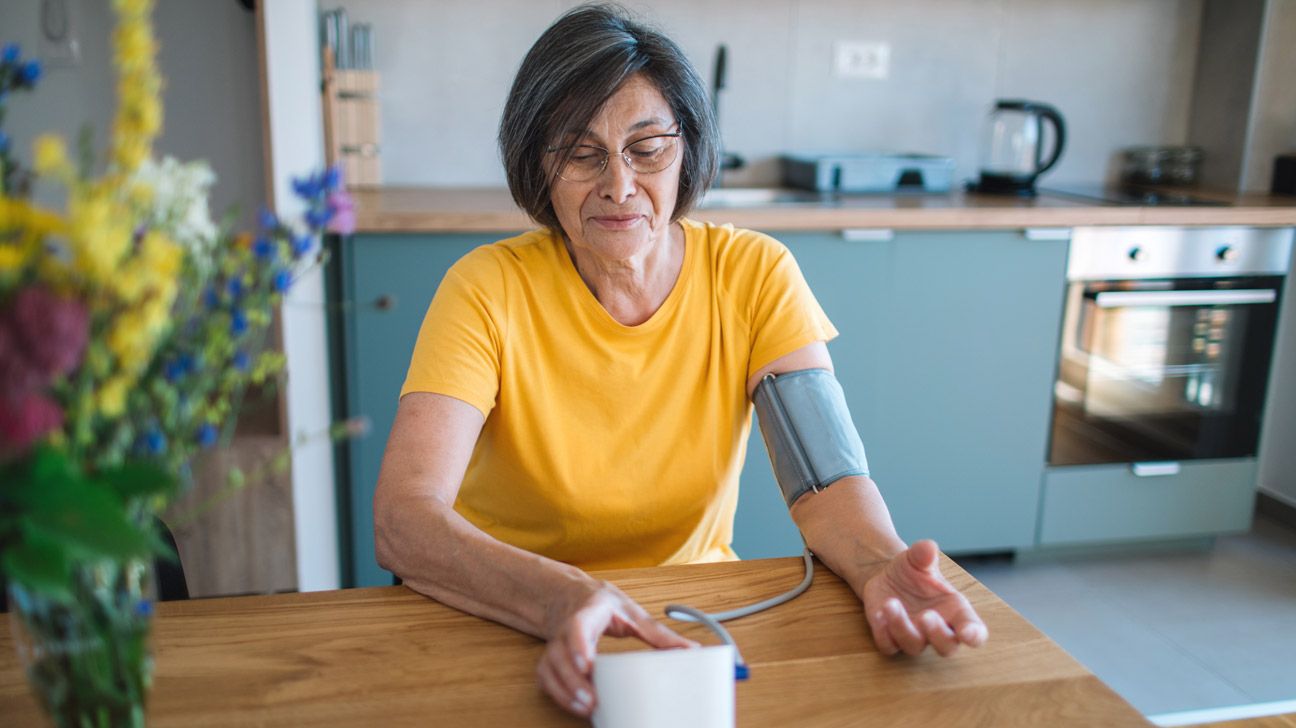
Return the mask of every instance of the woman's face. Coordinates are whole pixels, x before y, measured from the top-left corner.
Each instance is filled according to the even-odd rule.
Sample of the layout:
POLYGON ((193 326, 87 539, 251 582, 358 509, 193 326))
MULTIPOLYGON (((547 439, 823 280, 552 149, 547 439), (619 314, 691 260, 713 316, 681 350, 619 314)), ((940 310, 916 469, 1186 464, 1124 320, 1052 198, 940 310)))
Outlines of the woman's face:
MULTIPOLYGON (((576 182, 556 176, 551 187, 551 202, 561 226, 574 247, 607 259, 624 260, 638 257, 652 249, 656 243, 665 239, 675 207, 681 170, 683 141, 666 139, 659 141, 676 143, 675 158, 664 170, 648 174, 632 171, 619 152, 628 145, 647 137, 679 131, 671 107, 653 83, 640 74, 628 79, 595 116, 583 136, 556 141, 554 147, 578 144, 600 147, 610 151, 605 168, 589 181, 576 182)), ((561 153, 549 153, 549 169, 551 176, 561 153)))

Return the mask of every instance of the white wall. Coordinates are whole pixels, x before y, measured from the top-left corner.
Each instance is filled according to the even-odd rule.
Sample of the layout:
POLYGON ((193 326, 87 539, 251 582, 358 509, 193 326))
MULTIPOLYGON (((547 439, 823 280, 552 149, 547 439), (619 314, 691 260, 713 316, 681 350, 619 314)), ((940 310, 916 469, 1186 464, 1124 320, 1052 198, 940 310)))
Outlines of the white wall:
MULTIPOLYGON (((1185 143, 1202 0, 659 0, 647 1, 625 3, 643 18, 663 29, 681 45, 709 84, 716 45, 729 46, 729 85, 721 100, 722 129, 727 147, 752 161, 752 168, 729 176, 729 184, 761 184, 777 182, 776 155, 782 151, 818 149, 913 151, 954 156, 960 176, 974 177, 983 119, 996 97, 1026 97, 1055 103, 1070 123, 1070 146, 1049 179, 1056 181, 1098 181, 1116 172, 1111 160, 1117 149, 1138 143, 1185 143), (833 78, 830 72, 833 40, 885 41, 891 45, 892 76, 884 81, 833 78)), ((513 74, 530 44, 574 0, 323 0, 322 8, 345 7, 352 21, 374 24, 377 69, 383 74, 382 125, 384 176, 390 184, 503 185, 495 144, 497 123, 513 74)))
MULTIPOLYGON (((211 195, 213 214, 217 216, 236 205, 241 209, 243 227, 249 226, 264 198, 254 16, 232 0, 217 2, 173 0, 157 4, 154 19, 159 46, 158 64, 166 80, 163 95, 165 115, 162 133, 154 146, 158 155, 172 155, 184 160, 207 159, 219 179, 211 195)), ((7 100, 6 129, 13 139, 16 156, 30 164, 31 141, 36 134, 52 130, 74 141, 83 123, 91 126, 98 149, 105 149, 115 104, 114 75, 110 64, 109 33, 113 19, 106 0, 68 0, 82 53, 80 63, 73 67, 47 66, 35 93, 17 93, 7 100)), ((39 51, 39 1, 0 0, 0 42, 19 42, 26 57, 39 51)))
MULTIPOLYGON (((291 193, 290 178, 324 167, 320 86, 317 6, 316 0, 262 0, 260 5, 265 71, 265 108, 268 116, 270 168, 273 182, 272 205, 280 217, 297 217, 302 209, 291 193)), ((287 366, 287 399, 289 434, 293 438, 325 432, 331 423, 323 280, 318 271, 297 281, 284 300, 281 319, 287 366)), ((292 482, 299 590, 307 591, 338 588, 340 581, 333 447, 329 438, 316 436, 293 449, 292 482)))

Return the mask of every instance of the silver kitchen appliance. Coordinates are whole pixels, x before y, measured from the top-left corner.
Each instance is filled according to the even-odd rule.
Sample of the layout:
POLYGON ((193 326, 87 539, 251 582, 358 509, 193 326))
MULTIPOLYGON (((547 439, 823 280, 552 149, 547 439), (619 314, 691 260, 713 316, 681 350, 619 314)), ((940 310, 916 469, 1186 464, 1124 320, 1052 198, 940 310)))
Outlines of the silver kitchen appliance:
POLYGON ((1066 127, 1061 113, 1054 107, 1041 102, 1024 100, 998 100, 986 121, 982 139, 980 179, 972 187, 976 192, 1034 197, 1036 179, 1057 164, 1065 147, 1066 127), (1045 156, 1045 122, 1052 127, 1053 144, 1051 152, 1045 156))
POLYGON ((954 172, 954 160, 948 157, 907 153, 807 153, 781 156, 783 183, 790 187, 821 192, 850 193, 883 193, 909 190, 922 192, 939 193, 949 192, 954 172))
POLYGON ((1067 269, 1067 290, 1055 387, 1049 465, 1140 464, 1255 456, 1277 329, 1278 312, 1293 239, 1292 229, 1127 227, 1075 229, 1067 269))

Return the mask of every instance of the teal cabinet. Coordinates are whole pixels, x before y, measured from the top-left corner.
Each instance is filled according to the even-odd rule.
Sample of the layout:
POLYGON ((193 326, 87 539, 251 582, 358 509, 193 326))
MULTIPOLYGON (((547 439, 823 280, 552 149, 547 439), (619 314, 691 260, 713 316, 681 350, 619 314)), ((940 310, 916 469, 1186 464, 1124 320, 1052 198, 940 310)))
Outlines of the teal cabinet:
MULTIPOLYGON (((1015 231, 843 235, 839 232, 801 232, 776 234, 792 250, 813 291, 841 334, 829 348, 869 456, 871 468, 903 539, 934 538, 949 552, 1010 550, 1034 545, 1063 291, 1066 242, 1031 240, 1015 231)), ((370 434, 342 445, 339 464, 345 572, 349 586, 390 584, 390 577, 374 559, 372 500, 385 444, 422 315, 447 268, 474 247, 510 236, 510 232, 475 234, 361 234, 337 241, 329 278, 335 300, 341 300, 332 329, 339 410, 371 419, 370 434)), ((742 558, 799 554, 801 541, 774 482, 758 430, 754 425, 743 470, 734 546, 742 558)))
POLYGON ((1040 544, 1044 546, 1085 545, 1124 541, 1206 536, 1230 532, 1245 532, 1251 525, 1258 465, 1255 458, 1192 461, 1174 464, 1168 472, 1140 476, 1136 468, 1126 464, 1049 468, 1045 474, 1040 522, 1040 544))
MULTIPOLYGON (((903 539, 935 538, 948 553, 1012 550, 1034 546, 1041 479, 1045 463, 1052 385, 1063 301, 1067 241, 1030 239, 1020 231, 983 232, 908 232, 896 234, 785 233, 778 236, 794 253, 812 289, 842 335, 828 347, 868 453, 871 471, 903 539)), ((744 557, 786 555, 798 552, 801 544, 780 500, 767 494, 776 488, 757 431, 752 431, 735 534, 735 549, 744 557)))
POLYGON ((371 428, 367 436, 344 443, 340 466, 344 572, 348 586, 391 585, 391 575, 379 567, 375 559, 372 501, 386 442, 419 327, 433 294, 449 267, 472 248, 516 234, 503 232, 474 234, 359 234, 337 241, 330 278, 341 307, 332 332, 340 339, 334 347, 334 366, 341 370, 340 403, 349 416, 363 415, 370 420, 371 428))

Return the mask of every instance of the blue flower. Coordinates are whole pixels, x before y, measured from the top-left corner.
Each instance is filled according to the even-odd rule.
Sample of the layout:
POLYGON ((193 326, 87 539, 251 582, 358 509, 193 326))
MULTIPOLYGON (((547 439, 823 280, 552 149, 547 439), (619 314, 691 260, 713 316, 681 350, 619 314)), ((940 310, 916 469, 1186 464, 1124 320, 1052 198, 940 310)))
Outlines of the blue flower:
POLYGON ((160 455, 165 451, 167 443, 165 436, 158 429, 154 428, 145 434, 144 444, 147 451, 153 455, 160 455))
POLYGON ((197 441, 200 447, 205 449, 211 447, 216 443, 218 435, 218 431, 214 424, 209 422, 203 424, 199 429, 197 435, 197 441))
POLYGON ((7 149, 9 144, 9 140, 6 134, 2 131, 0 131, 0 153, 2 153, 7 149))
POLYGON ((275 250, 275 244, 269 239, 263 236, 257 238, 252 245, 252 249, 256 257, 263 260, 267 260, 274 256, 275 250))
POLYGON ((7 64, 15 63, 20 58, 21 52, 20 46, 16 43, 8 43, 3 47, 3 51, 0 54, 0 62, 7 64))
POLYGON ((308 225, 313 229, 320 229, 324 227, 333 216, 333 210, 324 205, 324 207, 314 208, 308 210, 305 217, 308 225))
POLYGON ((235 353, 233 360, 233 364, 238 371, 247 371, 251 365, 251 360, 246 351, 240 350, 235 353))
POLYGON ((165 366, 164 371, 164 376, 167 381, 173 383, 179 380, 186 373, 184 367, 178 359, 169 361, 165 366))
POLYGON ((277 228, 279 224, 275 215, 266 207, 262 207, 259 213, 259 226, 261 230, 268 231, 277 228))
POLYGON ((148 619, 152 617, 154 612, 153 602, 148 599, 143 599, 135 604, 135 613, 137 617, 148 619))
POLYGON ((248 322, 245 314, 242 310, 236 309, 231 312, 231 334, 235 336, 240 336, 246 332, 248 327, 248 322))
POLYGON ((295 194, 304 199, 311 200, 319 196, 324 190, 325 178, 320 173, 302 178, 292 178, 292 186, 295 194))
POLYGON ((204 292, 203 297, 204 305, 209 309, 215 309, 219 304, 219 297, 214 286, 208 286, 204 292))
POLYGON ((304 235, 296 236, 293 240, 292 247, 292 251, 294 258, 299 258, 310 252, 314 244, 314 237, 305 233, 304 235))
POLYGON ((326 170, 324 178, 324 188, 328 191, 332 191, 338 188, 341 180, 341 174, 340 165, 335 164, 326 170))
POLYGON ((39 61, 31 60, 22 66, 19 72, 19 77, 20 85, 28 87, 33 87, 41 75, 41 67, 39 61))
POLYGON ((273 279, 274 290, 281 293, 286 291, 291 285, 293 281, 292 275, 289 270, 280 270, 275 275, 273 279))
POLYGON ((242 295, 244 288, 242 275, 230 278, 227 284, 227 288, 229 293, 232 297, 237 298, 242 295))

